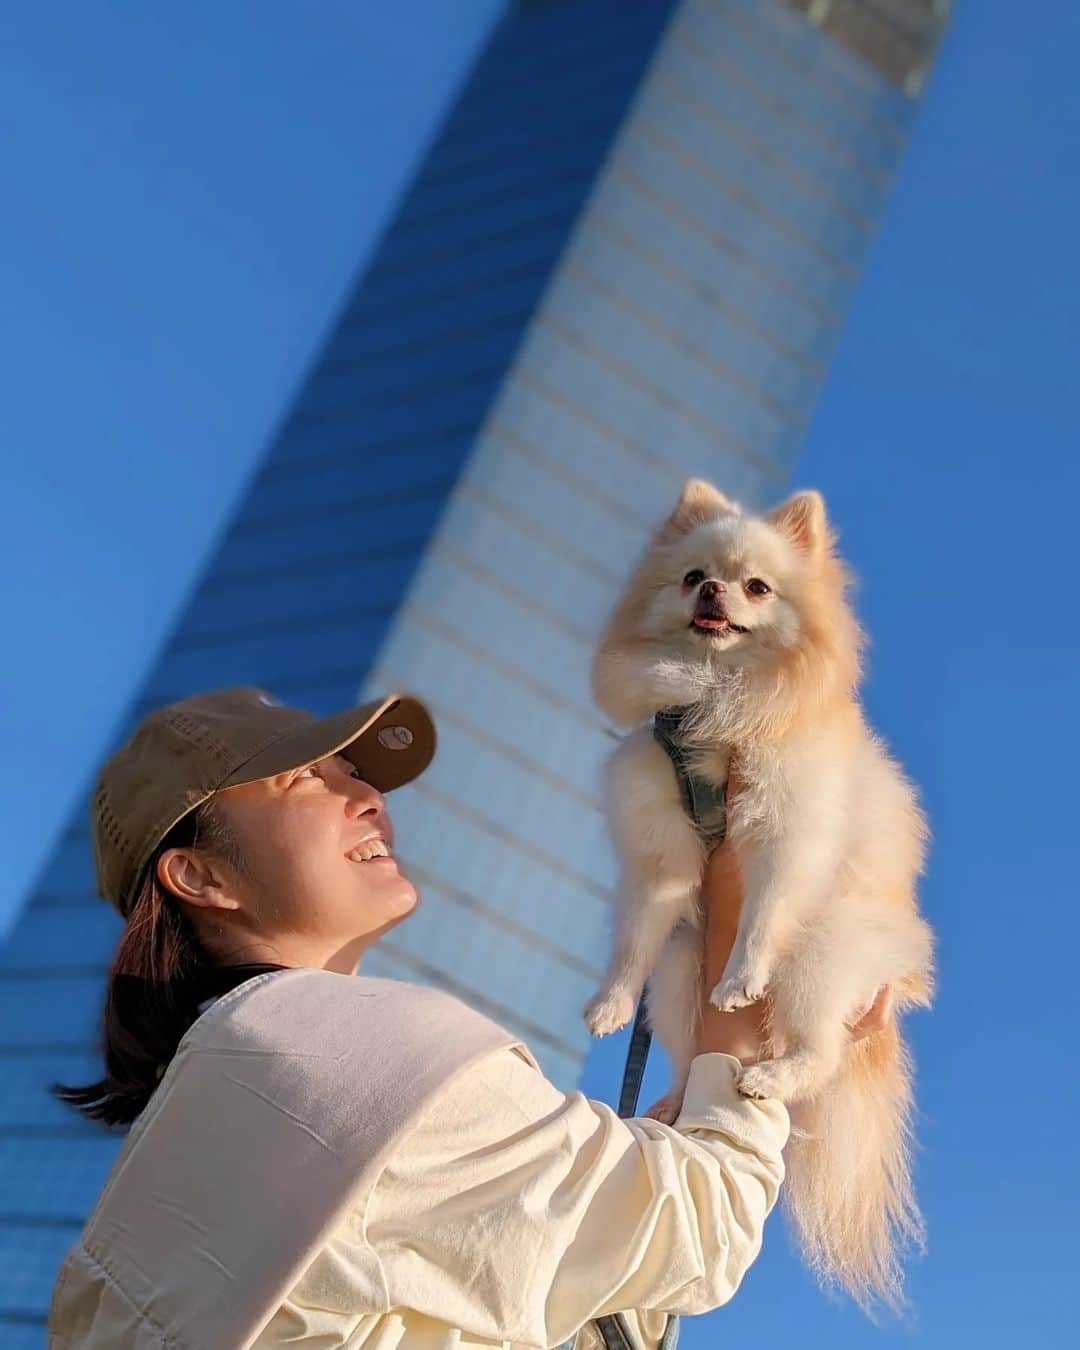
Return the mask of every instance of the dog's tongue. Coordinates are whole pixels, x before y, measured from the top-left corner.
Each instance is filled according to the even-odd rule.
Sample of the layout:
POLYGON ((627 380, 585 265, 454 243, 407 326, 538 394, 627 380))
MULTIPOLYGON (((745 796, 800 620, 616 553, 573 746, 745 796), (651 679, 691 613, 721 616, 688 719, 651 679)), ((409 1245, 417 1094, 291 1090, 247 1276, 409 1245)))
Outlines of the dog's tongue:
POLYGON ((694 622, 700 626, 718 628, 727 626, 730 621, 726 618, 715 618, 707 616, 695 615, 694 622))

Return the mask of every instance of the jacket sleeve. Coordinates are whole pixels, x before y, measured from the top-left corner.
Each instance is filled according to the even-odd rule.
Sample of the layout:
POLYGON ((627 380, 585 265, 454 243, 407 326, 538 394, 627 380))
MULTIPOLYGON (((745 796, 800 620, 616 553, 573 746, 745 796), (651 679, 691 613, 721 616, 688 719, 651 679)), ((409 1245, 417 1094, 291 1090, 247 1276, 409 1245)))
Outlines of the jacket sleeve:
POLYGON ((551 1347, 570 1336, 592 1317, 624 1309, 693 1314, 713 1309, 730 1299, 761 1247, 763 1224, 776 1199, 783 1174, 781 1152, 789 1131, 788 1113, 780 1101, 753 1102, 739 1097, 733 1084, 738 1061, 727 1054, 705 1053, 693 1059, 681 1114, 672 1127, 645 1117, 621 1119, 613 1108, 576 1091, 565 1095, 512 1048, 478 1062, 443 1090, 391 1158, 368 1198, 363 1231, 381 1266, 388 1308, 409 1308, 480 1336, 551 1347))

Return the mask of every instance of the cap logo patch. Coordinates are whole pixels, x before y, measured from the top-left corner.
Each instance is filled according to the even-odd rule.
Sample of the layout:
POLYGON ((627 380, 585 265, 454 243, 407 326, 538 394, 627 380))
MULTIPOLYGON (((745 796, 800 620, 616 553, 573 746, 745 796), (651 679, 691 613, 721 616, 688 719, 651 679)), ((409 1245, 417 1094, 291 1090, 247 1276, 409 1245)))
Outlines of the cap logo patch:
POLYGON ((388 749, 397 751, 406 749, 413 743, 413 734, 408 727, 400 725, 386 726, 377 732, 377 740, 388 749))

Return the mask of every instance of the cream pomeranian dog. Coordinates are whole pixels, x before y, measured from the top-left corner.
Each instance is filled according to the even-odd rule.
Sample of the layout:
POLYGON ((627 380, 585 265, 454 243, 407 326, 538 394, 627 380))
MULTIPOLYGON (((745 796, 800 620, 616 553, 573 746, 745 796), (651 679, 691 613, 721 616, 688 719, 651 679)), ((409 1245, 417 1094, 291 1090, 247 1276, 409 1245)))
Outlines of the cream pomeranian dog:
POLYGON ((692 775, 707 784, 738 783, 727 804, 727 833, 743 879, 743 902, 731 959, 709 998, 727 1011, 767 997, 770 1057, 740 1070, 737 1089, 751 1098, 778 1097, 790 1105, 793 1127, 786 1157, 785 1203, 810 1265, 824 1281, 839 1283, 868 1312, 877 1298, 896 1308, 902 1303, 901 1244, 923 1238, 910 1172, 912 1078, 910 1057, 897 1025, 897 1012, 930 1002, 933 977, 933 933, 918 911, 914 885, 924 863, 926 826, 913 789, 865 721, 857 696, 863 636, 846 599, 849 581, 818 493, 802 491, 766 515, 748 514, 704 479, 691 479, 644 551, 604 631, 591 670, 597 704, 617 723, 633 725, 605 764, 605 804, 620 863, 613 950, 605 982, 583 1011, 591 1033, 605 1035, 628 1023, 647 980, 647 1019, 674 1065, 674 1087, 652 1112, 670 1124, 678 1113, 695 1045, 704 954, 701 887, 708 846, 686 813, 671 759, 653 735, 650 718, 661 709, 682 711, 679 733, 692 775), (848 1029, 886 983, 895 991, 894 1009, 884 1030, 855 1042, 848 1029))

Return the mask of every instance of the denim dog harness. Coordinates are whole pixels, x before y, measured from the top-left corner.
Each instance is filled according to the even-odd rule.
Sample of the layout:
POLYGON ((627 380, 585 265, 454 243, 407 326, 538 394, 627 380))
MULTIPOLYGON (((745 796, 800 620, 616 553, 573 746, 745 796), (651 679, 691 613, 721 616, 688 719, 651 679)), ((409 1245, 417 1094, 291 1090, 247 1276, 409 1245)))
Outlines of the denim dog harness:
POLYGON ((664 708, 655 714, 653 720, 653 735, 657 742, 665 749, 674 767, 686 812, 699 831, 708 849, 722 841, 726 833, 726 807, 727 781, 717 787, 689 770, 689 754, 679 738, 687 708, 664 708))
MULTIPOLYGON (((726 805, 727 781, 718 787, 692 772, 689 766, 689 753, 679 737, 686 710, 684 706, 659 710, 653 717, 653 736, 671 758, 686 813, 697 829, 707 849, 714 847, 725 838, 727 821, 726 805)), ((638 1002, 629 1045, 620 1094, 618 1113, 624 1119, 635 1114, 652 1035, 646 1020, 646 1002, 643 996, 638 1002)), ((592 1319, 607 1350, 638 1350, 621 1312, 592 1319)), ((658 1350, 675 1350, 679 1334, 679 1315, 669 1314, 658 1350)), ((556 1350, 572 1350, 574 1336, 560 1345, 556 1350)))

